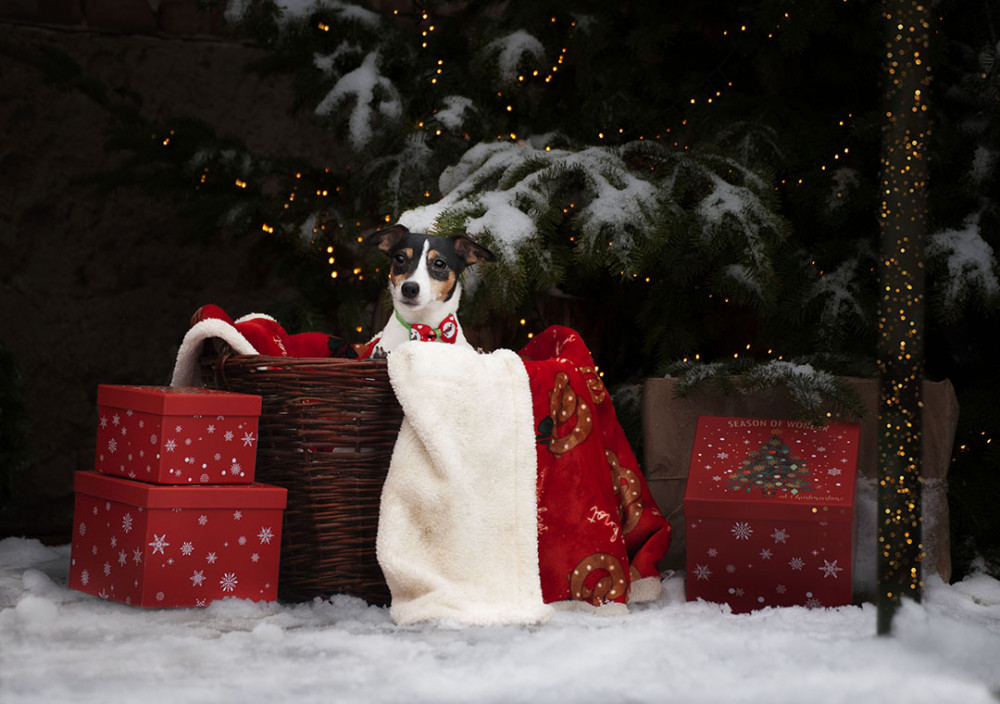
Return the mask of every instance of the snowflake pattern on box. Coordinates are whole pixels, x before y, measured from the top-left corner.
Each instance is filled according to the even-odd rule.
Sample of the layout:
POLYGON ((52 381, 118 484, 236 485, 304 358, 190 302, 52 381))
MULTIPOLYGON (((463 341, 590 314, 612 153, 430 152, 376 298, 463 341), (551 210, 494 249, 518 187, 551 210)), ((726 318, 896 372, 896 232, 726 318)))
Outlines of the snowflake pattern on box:
MULTIPOLYGON (((136 409, 136 405, 146 402, 150 394, 162 394, 166 399, 179 394, 195 395, 194 390, 156 387, 102 387, 106 394, 105 404, 115 403, 120 405, 100 405, 98 415, 95 469, 101 473, 165 484, 245 484, 253 481, 256 455, 258 415, 237 412, 182 415, 161 415, 136 409)), ((203 394, 208 402, 210 396, 203 394)))
POLYGON ((853 538, 853 497, 857 458, 858 425, 836 422, 820 428, 796 421, 700 417, 685 498, 688 597, 729 604, 735 613, 766 607, 800 605, 819 608, 850 603, 853 538))
POLYGON ((780 492, 787 492, 792 495, 802 492, 813 492, 814 482, 807 464, 796 456, 778 434, 772 434, 769 439, 751 454, 744 458, 740 466, 729 473, 727 488, 733 491, 751 492, 758 489, 763 496, 770 497, 780 492))
MULTIPOLYGON (((78 524, 71 549, 70 588, 140 607, 185 607, 204 606, 219 598, 234 597, 273 602, 277 597, 277 589, 282 513, 281 509, 242 509, 240 521, 233 518, 233 509, 152 509, 77 493, 74 522, 78 524)), ((240 490, 254 491, 254 485, 240 490)), ((192 487, 190 492, 204 489, 192 487)))

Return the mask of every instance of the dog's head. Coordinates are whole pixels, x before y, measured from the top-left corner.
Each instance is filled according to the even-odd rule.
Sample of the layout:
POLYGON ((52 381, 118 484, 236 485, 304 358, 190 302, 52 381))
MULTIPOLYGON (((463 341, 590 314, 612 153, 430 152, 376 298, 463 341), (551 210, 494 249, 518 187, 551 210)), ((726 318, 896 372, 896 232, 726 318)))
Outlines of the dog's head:
POLYGON ((370 234, 364 240, 366 244, 376 247, 387 254, 390 260, 389 283, 396 310, 405 318, 414 322, 423 316, 423 312, 432 317, 442 312, 453 312, 457 308, 458 298, 455 294, 460 291, 459 277, 466 267, 481 261, 497 261, 492 252, 464 235, 449 237, 410 232, 404 225, 393 225, 370 234))

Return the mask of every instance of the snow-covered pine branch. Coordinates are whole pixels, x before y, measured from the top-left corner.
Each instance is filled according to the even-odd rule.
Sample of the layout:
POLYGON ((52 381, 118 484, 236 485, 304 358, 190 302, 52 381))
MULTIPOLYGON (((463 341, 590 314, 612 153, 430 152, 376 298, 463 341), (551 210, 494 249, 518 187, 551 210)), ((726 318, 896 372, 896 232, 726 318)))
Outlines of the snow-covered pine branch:
MULTIPOLYGON (((437 203, 406 212, 399 220, 412 228, 432 229, 443 221, 462 222, 459 228, 490 243, 509 266, 521 259, 544 265, 552 259, 538 236, 548 222, 563 219, 561 211, 576 206, 574 214, 565 216, 578 234, 578 254, 594 263, 622 271, 632 269, 633 239, 640 233, 650 231, 657 212, 659 193, 655 184, 634 174, 614 149, 592 147, 579 151, 536 148, 530 144, 500 143, 477 144, 454 166, 444 171, 439 184, 445 196, 437 203)), ((556 279, 539 273, 539 280, 556 279)))
POLYGON ((443 98, 443 106, 434 112, 434 119, 443 130, 458 134, 467 120, 471 119, 476 115, 477 111, 474 101, 467 97, 459 95, 450 95, 443 98))
POLYGON ((712 141, 732 154, 743 164, 755 164, 784 165, 787 159, 778 131, 773 127, 759 122, 736 121, 716 131, 712 141))
POLYGON ((483 142, 470 148, 456 164, 444 170, 438 182, 443 196, 438 202, 406 211, 399 220, 413 230, 457 229, 488 241, 502 261, 512 265, 552 227, 552 221, 564 222, 575 235, 575 253, 583 263, 628 277, 639 270, 641 261, 651 249, 665 246, 663 220, 685 210, 697 222, 706 256, 720 260, 720 276, 750 300, 764 300, 773 282, 772 251, 784 236, 784 222, 770 207, 768 182, 740 163, 710 154, 695 155, 645 143, 632 143, 617 147, 593 146, 578 150, 540 147, 531 143, 483 142))
POLYGON ((786 389, 799 417, 820 425, 826 422, 825 408, 829 405, 858 419, 865 414, 861 400, 849 385, 831 373, 817 368, 807 361, 772 360, 756 363, 745 360, 727 360, 714 362, 687 362, 673 366, 672 372, 679 378, 678 393, 687 395, 709 383, 714 383, 714 389, 724 394, 755 394, 780 386, 786 389))
POLYGON ((378 51, 372 51, 363 60, 359 66, 339 77, 333 87, 314 109, 317 116, 330 116, 349 105, 347 122, 349 143, 357 151, 363 150, 369 143, 381 123, 395 124, 404 116, 401 96, 391 81, 379 72, 380 55, 378 51))
POLYGON ((368 162, 364 168, 365 176, 373 182, 382 185, 382 210, 395 213, 401 211, 404 203, 415 201, 424 190, 422 184, 431 182, 436 175, 434 153, 428 145, 422 131, 409 134, 398 152, 377 157, 368 162))
POLYGON ((1000 294, 1000 286, 997 275, 997 261, 993 249, 983 238, 979 230, 979 214, 973 214, 966 219, 962 227, 943 231, 931 235, 926 251, 928 258, 943 260, 947 276, 939 283, 942 306, 947 317, 957 317, 962 309, 973 302, 994 299, 1000 294))
POLYGON ((752 367, 745 374, 740 384, 741 392, 752 393, 771 388, 779 384, 784 384, 800 416, 816 423, 821 423, 826 421, 822 408, 825 401, 833 401, 857 413, 861 412, 860 402, 855 398, 849 396, 850 389, 829 372, 819 369, 808 363, 797 363, 781 360, 772 360, 752 367))
POLYGON ((535 37, 524 29, 520 29, 490 42, 482 50, 482 59, 489 63, 494 63, 499 85, 508 86, 516 84, 520 66, 525 62, 525 66, 542 64, 545 60, 545 49, 543 44, 535 37))
MULTIPOLYGON (((307 18, 312 13, 323 10, 335 13, 338 21, 354 23, 370 29, 376 29, 382 24, 382 17, 377 13, 357 5, 339 0, 270 0, 272 4, 279 14, 281 22, 285 24, 307 18)), ((261 4, 252 0, 228 0, 224 13, 226 21, 235 25, 247 19, 255 6, 261 4)))
MULTIPOLYGON (((844 259, 831 271, 823 272, 813 284, 804 297, 804 304, 819 306, 819 332, 826 337, 831 337, 841 332, 847 327, 854 326, 868 320, 870 316, 866 312, 866 307, 862 302, 864 284, 861 280, 861 270, 864 265, 861 254, 844 259)), ((867 248, 866 242, 858 242, 858 249, 863 250, 867 248)))
POLYGON ((770 183, 748 166, 735 159, 709 152, 692 150, 681 152, 670 152, 665 165, 668 172, 663 179, 667 192, 667 201, 689 211, 696 219, 697 244, 707 255, 724 261, 718 285, 747 304, 760 305, 773 297, 775 248, 787 237, 787 224, 778 213, 770 183))

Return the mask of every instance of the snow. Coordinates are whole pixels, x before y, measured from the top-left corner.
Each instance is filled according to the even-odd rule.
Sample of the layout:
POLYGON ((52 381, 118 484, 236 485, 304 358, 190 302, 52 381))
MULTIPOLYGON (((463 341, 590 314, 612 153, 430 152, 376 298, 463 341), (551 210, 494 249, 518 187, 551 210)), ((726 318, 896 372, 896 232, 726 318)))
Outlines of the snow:
POLYGON ((518 75, 518 66, 524 56, 534 60, 539 64, 544 62, 545 54, 543 43, 523 29, 492 41, 484 47, 484 52, 490 56, 496 56, 498 72, 502 82, 507 85, 515 83, 518 75))
POLYGON ((979 287, 986 296, 991 297, 998 295, 1000 288, 996 273, 997 262, 993 250, 980 234, 979 215, 975 214, 968 217, 961 228, 943 231, 931 235, 927 253, 928 257, 945 257, 949 274, 944 283, 945 304, 949 307, 955 306, 972 290, 979 287))
POLYGON ((371 30, 377 30, 381 27, 382 21, 382 16, 378 13, 355 4, 333 0, 328 0, 321 5, 334 9, 339 13, 340 19, 356 23, 371 30))
POLYGON ((467 232, 474 236, 488 232, 503 249, 499 254, 503 258, 512 258, 519 242, 532 237, 536 232, 533 220, 513 206, 514 196, 508 191, 484 191, 477 195, 476 191, 487 178, 499 180, 494 174, 507 172, 523 162, 525 155, 532 148, 508 143, 478 143, 465 152, 457 164, 444 169, 439 179, 439 189, 445 196, 437 202, 406 211, 399 218, 399 222, 413 231, 432 232, 442 215, 451 210, 486 209, 473 224, 466 223, 467 232), (490 216, 489 212, 491 208, 501 208, 490 216))
MULTIPOLYGON (((328 9, 336 11, 341 19, 354 22, 371 29, 377 29, 381 23, 381 16, 377 13, 354 4, 332 0, 275 0, 275 4, 279 10, 284 21, 306 18, 309 14, 320 9, 328 9)), ((224 15, 227 21, 235 23, 247 15, 248 11, 253 10, 253 0, 229 0, 224 15)))
POLYGON ((361 149, 369 142, 374 132, 373 122, 381 117, 397 121, 402 115, 402 104, 398 93, 390 80, 381 75, 378 70, 379 58, 378 52, 371 52, 365 57, 360 66, 340 77, 331 90, 315 108, 315 113, 322 116, 331 114, 345 102, 353 98, 354 102, 348 124, 350 142, 355 149, 361 149))
POLYGON ((683 575, 670 576, 659 600, 619 617, 560 611, 543 626, 461 628, 442 623, 397 627, 386 610, 343 595, 301 604, 258 603, 229 598, 202 609, 141 610, 67 589, 69 546, 47 547, 34 540, 6 537, 0 544, 0 687, 5 704, 63 701, 83 703, 158 702, 454 702, 820 702, 897 701, 934 704, 995 702, 1000 686, 1000 582, 978 573, 953 586, 929 578, 921 605, 906 601, 896 617, 892 637, 875 636, 876 612, 871 604, 830 609, 783 608, 735 616, 719 605, 685 601, 683 575))
POLYGON ((827 201, 827 206, 828 210, 833 211, 842 206, 844 202, 844 194, 851 189, 856 188, 860 185, 860 176, 857 170, 848 168, 840 168, 833 172, 831 188, 827 201))
POLYGON ((454 132, 461 130, 462 126, 466 119, 468 113, 475 113, 475 103, 469 98, 457 95, 450 95, 443 99, 444 107, 435 112, 435 116, 438 121, 444 128, 454 132))
POLYGON ((857 273, 861 264, 857 257, 851 257, 844 261, 833 271, 823 273, 811 289, 809 300, 823 299, 823 306, 820 314, 825 326, 829 329, 835 327, 838 320, 854 317, 860 319, 865 319, 864 310, 854 293, 857 283, 857 273))
MULTIPOLYGON (((744 254, 754 269, 767 268, 768 250, 763 238, 767 230, 775 230, 779 228, 776 218, 760 200, 751 188, 730 183, 715 174, 705 172, 712 183, 712 192, 697 205, 696 214, 706 225, 706 236, 710 237, 713 232, 719 230, 729 219, 737 224, 742 237, 744 254)), ((761 290, 760 284, 751 285, 752 271, 745 267, 743 276, 734 277, 755 289, 761 290)), ((754 183, 759 187, 759 180, 753 179, 754 183)), ((735 273, 730 271, 731 276, 735 273)))
POLYGON ((323 55, 315 53, 313 61, 315 67, 321 71, 328 74, 332 73, 337 61, 346 56, 350 56, 359 55, 363 53, 362 47, 358 44, 354 44, 345 40, 339 44, 337 48, 331 53, 323 55))
POLYGON ((783 360, 771 360, 747 371, 745 382, 748 388, 769 388, 780 381, 785 383, 793 400, 803 408, 819 408, 824 400, 823 393, 835 396, 837 391, 836 377, 830 372, 817 369, 809 364, 798 364, 783 360))
POLYGON ((980 145, 975 151, 973 159, 973 163, 970 175, 974 183, 981 184, 985 182, 992 173, 997 160, 998 154, 984 146, 980 145))

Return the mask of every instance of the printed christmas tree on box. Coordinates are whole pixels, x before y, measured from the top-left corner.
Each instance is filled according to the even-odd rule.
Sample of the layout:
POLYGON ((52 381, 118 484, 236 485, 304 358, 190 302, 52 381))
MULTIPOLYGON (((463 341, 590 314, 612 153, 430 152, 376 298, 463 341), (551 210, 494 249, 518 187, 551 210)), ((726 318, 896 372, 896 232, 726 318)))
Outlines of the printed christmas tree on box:
POLYGON ((859 425, 847 423, 833 423, 820 427, 793 420, 703 417, 698 422, 684 503, 687 526, 687 597, 729 604, 735 612, 784 605, 832 606, 850 603, 854 517, 854 496, 859 425))
POLYGON ((749 493, 756 489, 765 497, 772 497, 781 492, 786 492, 790 495, 795 495, 803 491, 810 492, 814 490, 815 484, 810 474, 807 464, 795 456, 777 431, 754 452, 743 460, 742 465, 730 474, 727 488, 734 491, 744 491, 749 493))

